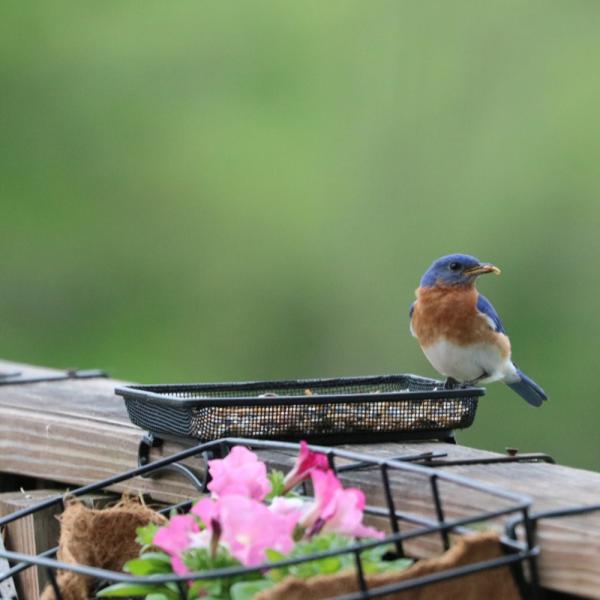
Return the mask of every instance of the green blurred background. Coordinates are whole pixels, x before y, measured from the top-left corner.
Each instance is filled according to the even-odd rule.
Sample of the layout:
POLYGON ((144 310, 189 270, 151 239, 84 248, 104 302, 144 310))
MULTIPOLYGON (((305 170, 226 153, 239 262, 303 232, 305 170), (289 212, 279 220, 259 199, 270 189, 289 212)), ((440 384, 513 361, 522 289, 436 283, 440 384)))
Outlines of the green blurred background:
POLYGON ((495 450, 546 451, 565 464, 600 468, 599 336, 600 108, 600 4, 586 1, 309 1, 229 2, 3 3, 0 25, 0 274, 0 357, 60 367, 104 367, 115 377, 146 382, 241 380, 403 372, 434 374, 408 330, 407 311, 420 275, 436 256, 459 250, 502 266, 503 277, 482 279, 479 287, 493 300, 513 341, 514 358, 551 396, 544 407, 535 411, 501 384, 490 385, 473 428, 458 435, 461 442, 495 450))

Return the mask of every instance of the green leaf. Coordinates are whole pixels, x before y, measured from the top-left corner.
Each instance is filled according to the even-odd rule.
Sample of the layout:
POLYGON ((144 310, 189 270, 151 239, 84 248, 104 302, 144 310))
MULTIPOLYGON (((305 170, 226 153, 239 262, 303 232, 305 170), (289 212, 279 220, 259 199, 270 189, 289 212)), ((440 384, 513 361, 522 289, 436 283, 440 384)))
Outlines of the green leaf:
POLYGON ((267 495, 266 500, 269 501, 278 496, 283 495, 284 487, 284 479, 285 477, 283 472, 277 470, 273 470, 268 473, 268 479, 271 485, 271 492, 267 495))
POLYGON ((257 593, 273 586, 274 582, 262 579, 264 580, 250 581, 243 581, 235 583, 230 590, 230 596, 231 600, 251 600, 257 593))
POLYGON ((386 571, 393 570, 403 570, 411 566, 415 562, 409 558, 402 558, 391 561, 380 561, 386 571))
POLYGON ((147 525, 136 529, 136 542, 141 546, 148 546, 152 544, 153 538, 160 526, 152 523, 147 525))
MULTIPOLYGON (((188 591, 188 600, 194 600, 199 597, 205 600, 211 598, 215 600, 230 600, 230 587, 238 581, 248 581, 262 578, 261 572, 256 572, 213 580, 196 580, 190 587, 188 591)), ((226 548, 219 546, 214 557, 208 548, 193 548, 183 553, 182 558, 187 567, 192 571, 205 571, 235 566, 240 566, 240 562, 230 554, 226 548)))
POLYGON ((231 555, 225 547, 219 545, 216 555, 212 556, 210 549, 206 548, 193 548, 183 553, 182 558, 186 566, 193 571, 202 571, 240 565, 240 562, 231 555))
POLYGON ((286 556, 282 553, 276 550, 272 549, 266 549, 265 553, 267 558, 269 562, 276 562, 280 561, 285 560, 286 556))
MULTIPOLYGON (((332 574, 355 566, 354 554, 346 553, 301 563, 287 567, 270 569, 265 575, 273 583, 281 581, 286 575, 292 575, 304 579, 323 574, 332 574)), ((272 563, 287 558, 298 558, 309 557, 316 553, 334 550, 342 550, 354 544, 354 539, 337 534, 328 533, 314 536, 307 540, 300 540, 287 557, 273 550, 267 551, 267 557, 272 563)), ((404 558, 393 560, 384 560, 384 555, 394 552, 395 547, 388 544, 364 550, 361 554, 362 564, 366 573, 378 573, 391 570, 403 570, 412 564, 412 560, 404 558)))
POLYGON ((402 557, 391 560, 385 560, 383 557, 387 554, 393 554, 395 551, 395 547, 391 545, 379 546, 363 551, 361 555, 363 566, 366 573, 379 573, 394 570, 404 570, 413 563, 412 559, 402 557))
POLYGON ((165 554, 160 552, 151 552, 140 555, 140 558, 129 560, 123 567, 124 571, 137 576, 144 576, 157 573, 168 573, 172 572, 171 562, 169 557, 165 554))
POLYGON ((331 556, 317 561, 318 568, 321 574, 331 574, 336 572, 340 570, 341 564, 339 557, 331 556))
MULTIPOLYGON (((271 569, 266 574, 269 579, 274 582, 278 582, 284 579, 288 575, 289 571, 288 567, 280 567, 271 569)), ((277 562, 285 559, 287 557, 280 552, 272 549, 267 549, 265 553, 268 561, 271 562, 277 562)))
POLYGON ((118 597, 141 596, 146 596, 147 594, 159 592, 163 586, 152 584, 145 584, 127 583, 123 582, 112 585, 96 593, 98 597, 118 597))

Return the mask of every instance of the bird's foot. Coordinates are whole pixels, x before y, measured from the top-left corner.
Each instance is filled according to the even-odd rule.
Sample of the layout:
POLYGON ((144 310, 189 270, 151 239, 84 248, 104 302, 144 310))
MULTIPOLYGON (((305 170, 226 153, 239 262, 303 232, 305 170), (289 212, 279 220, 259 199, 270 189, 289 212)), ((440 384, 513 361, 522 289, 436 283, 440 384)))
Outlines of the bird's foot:
POLYGON ((485 371, 480 375, 480 376, 472 380, 464 382, 463 386, 476 386, 483 380, 491 376, 490 375, 490 374, 485 371))
POLYGON ((460 386, 460 383, 452 377, 448 377, 445 382, 444 385, 444 389, 445 389, 449 390, 454 389, 460 386))

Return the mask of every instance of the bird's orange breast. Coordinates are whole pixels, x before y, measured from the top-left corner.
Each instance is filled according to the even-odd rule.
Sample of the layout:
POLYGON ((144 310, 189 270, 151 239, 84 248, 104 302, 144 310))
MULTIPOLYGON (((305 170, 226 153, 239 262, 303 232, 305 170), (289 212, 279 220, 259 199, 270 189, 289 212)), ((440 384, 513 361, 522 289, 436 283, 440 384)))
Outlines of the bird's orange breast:
POLYGON ((490 343, 507 347, 501 347, 502 354, 510 351, 510 344, 507 337, 494 331, 485 317, 480 314, 476 307, 478 294, 474 286, 442 286, 438 285, 434 287, 419 287, 416 292, 417 300, 415 304, 411 324, 414 332, 422 347, 427 347, 443 338, 460 346, 467 346, 479 343, 490 343))

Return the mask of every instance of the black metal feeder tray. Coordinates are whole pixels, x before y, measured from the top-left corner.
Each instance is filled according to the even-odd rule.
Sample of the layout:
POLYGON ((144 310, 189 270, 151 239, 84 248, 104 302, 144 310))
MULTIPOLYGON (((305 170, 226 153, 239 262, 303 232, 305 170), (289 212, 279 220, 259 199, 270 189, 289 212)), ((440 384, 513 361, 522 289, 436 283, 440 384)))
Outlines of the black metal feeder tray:
POLYGON ((136 425, 160 437, 208 441, 230 436, 260 439, 276 439, 294 441, 302 439, 326 444, 347 443, 367 443, 421 439, 453 440, 453 430, 469 427, 473 422, 479 397, 485 393, 484 388, 468 387, 446 389, 442 381, 407 374, 377 376, 228 383, 137 385, 118 387, 115 392, 124 398, 130 419, 136 425))

